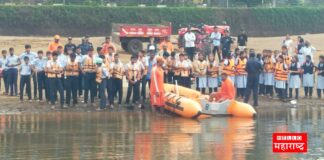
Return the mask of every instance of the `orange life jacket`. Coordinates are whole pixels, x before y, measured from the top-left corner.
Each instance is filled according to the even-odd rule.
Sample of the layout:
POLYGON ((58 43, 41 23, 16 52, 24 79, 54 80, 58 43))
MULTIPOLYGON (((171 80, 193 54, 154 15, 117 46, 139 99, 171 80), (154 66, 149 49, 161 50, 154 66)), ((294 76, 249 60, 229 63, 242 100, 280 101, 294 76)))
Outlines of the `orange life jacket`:
POLYGON ((112 74, 112 76, 116 78, 121 79, 123 78, 123 71, 122 66, 123 68, 122 63, 115 64, 117 63, 113 62, 114 64, 113 68, 111 68, 112 74))
POLYGON ((198 76, 202 76, 206 75, 207 67, 207 62, 205 61, 201 61, 197 60, 196 63, 195 67, 195 71, 200 75, 198 76))
POLYGON ((238 64, 236 66, 236 71, 237 75, 247 75, 247 72, 245 71, 247 60, 245 57, 242 61, 241 58, 238 59, 238 64))
POLYGON ((275 69, 275 79, 278 80, 286 81, 288 78, 288 73, 287 71, 288 69, 284 67, 284 63, 277 63, 275 69))
MULTIPOLYGON (((62 69, 58 64, 58 62, 54 62, 52 61, 49 69, 53 71, 61 70, 62 69)), ((62 76, 62 74, 61 73, 55 74, 57 73, 49 73, 48 71, 47 76, 49 78, 61 78, 62 76)))
POLYGON ((274 65, 271 59, 272 58, 266 57, 264 61, 264 71, 267 73, 273 73, 275 68, 274 69, 274 65))
POLYGON ((92 58, 88 56, 87 56, 83 64, 83 70, 86 72, 96 72, 96 66, 94 62, 93 63, 93 58, 92 58))
POLYGON ((213 77, 214 78, 218 76, 218 73, 219 69, 217 65, 215 59, 213 62, 209 62, 209 65, 207 65, 207 74, 209 77, 213 77))
POLYGON ((66 70, 66 76, 79 76, 79 63, 75 62, 68 61, 70 62, 67 63, 66 70))
POLYGON ((136 63, 134 64, 128 64, 127 68, 127 72, 126 75, 127 73, 127 78, 130 80, 139 80, 138 77, 139 79, 138 75, 140 74, 140 68, 136 63))
POLYGON ((283 56, 284 58, 284 63, 289 66, 290 66, 291 62, 291 57, 288 55, 283 56))
POLYGON ((235 74, 235 69, 234 71, 235 67, 235 66, 234 62, 235 63, 233 58, 228 60, 228 64, 226 66, 223 62, 223 65, 222 72, 226 73, 228 76, 234 76, 235 74))
POLYGON ((102 71, 103 71, 102 67, 99 67, 96 72, 96 81, 97 83, 101 83, 102 81, 102 71))
POLYGON ((182 68, 181 69, 177 69, 175 72, 175 74, 176 76, 187 77, 189 76, 189 70, 188 69, 184 69, 184 65, 185 67, 184 63, 187 61, 185 61, 180 62, 179 60, 179 63, 178 68, 182 68))

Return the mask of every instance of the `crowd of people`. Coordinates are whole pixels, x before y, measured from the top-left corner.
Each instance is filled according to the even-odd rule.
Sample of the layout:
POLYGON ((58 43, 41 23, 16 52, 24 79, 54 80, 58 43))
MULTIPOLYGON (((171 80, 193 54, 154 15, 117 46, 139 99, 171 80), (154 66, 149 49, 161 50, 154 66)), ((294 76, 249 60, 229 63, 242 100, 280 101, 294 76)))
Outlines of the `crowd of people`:
MULTIPOLYGON (((247 49, 247 36, 243 30, 237 37, 237 47, 233 45, 234 39, 230 37, 228 30, 222 35, 215 26, 215 31, 201 40, 205 47, 197 47, 196 36, 190 30, 184 35, 185 45, 176 51, 169 38, 157 44, 153 37, 146 49, 132 56, 127 64, 122 63, 116 48, 111 41, 110 37, 106 37, 102 46, 96 48, 89 42, 88 37, 84 37, 78 46, 72 43, 72 39, 70 36, 66 45, 61 44, 59 35, 54 35, 54 41, 50 43, 46 52, 40 50, 36 53, 31 51, 31 45, 25 45, 25 52, 18 56, 12 47, 7 50, 2 50, 2 56, 0 60, 1 72, 5 88, 4 95, 13 96, 19 96, 22 103, 25 93, 29 101, 36 100, 42 102, 47 101, 55 109, 55 103, 59 103, 62 108, 78 105, 78 97, 83 97, 82 103, 89 105, 94 105, 96 97, 100 100, 98 110, 116 107, 115 100, 120 107, 123 100, 123 79, 127 80, 128 86, 125 103, 130 105, 135 104, 141 106, 147 98, 147 86, 157 85, 157 79, 161 78, 160 72, 163 72, 163 82, 175 84, 190 88, 195 85, 197 90, 204 94, 217 92, 222 83, 227 85, 231 83, 235 86, 237 98, 243 98, 245 103, 249 101, 250 92, 253 91, 254 101, 253 105, 258 106, 258 95, 265 95, 274 99, 278 98, 283 101, 293 98, 293 91, 295 91, 295 99, 299 98, 299 88, 304 86, 305 98, 312 98, 316 77, 318 98, 321 98, 321 93, 324 89, 324 56, 319 56, 320 60, 318 64, 314 65, 314 48, 300 36, 297 47, 294 51, 289 34, 284 41, 280 51, 264 50, 260 53, 256 53, 253 49, 247 49), (19 92, 17 83, 20 77, 19 92), (162 68, 153 68, 158 65, 162 68), (207 47, 210 51, 206 52, 207 47)), ((164 94, 150 93, 151 99, 164 94)), ((153 92, 163 92, 157 86, 153 92)), ((219 94, 227 94, 220 91, 219 94)))

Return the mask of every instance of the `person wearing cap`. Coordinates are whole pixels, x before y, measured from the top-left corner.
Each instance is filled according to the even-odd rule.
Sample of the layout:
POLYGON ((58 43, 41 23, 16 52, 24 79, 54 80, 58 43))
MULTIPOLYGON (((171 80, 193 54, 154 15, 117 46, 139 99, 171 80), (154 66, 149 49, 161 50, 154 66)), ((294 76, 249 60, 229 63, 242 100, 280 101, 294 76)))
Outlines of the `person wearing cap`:
POLYGON ((82 38, 82 43, 78 46, 82 49, 81 50, 82 55, 87 55, 89 50, 91 49, 89 48, 93 48, 93 46, 91 42, 89 42, 89 37, 86 37, 82 38))
POLYGON ((57 50, 58 46, 62 46, 63 48, 63 45, 59 42, 60 40, 60 36, 59 35, 55 35, 54 37, 54 41, 49 43, 48 50, 52 52, 57 50))
POLYGON ((68 48, 71 48, 74 54, 76 51, 76 46, 73 42, 72 44, 72 37, 68 37, 68 42, 64 47, 64 52, 66 53, 68 48))
POLYGON ((63 74, 63 68, 59 62, 58 61, 58 55, 57 51, 53 51, 55 52, 52 52, 52 60, 48 61, 46 67, 46 71, 48 79, 49 93, 50 93, 49 98, 50 96, 51 109, 55 109, 56 93, 59 92, 60 98, 60 104, 62 109, 67 107, 65 106, 64 105, 64 92, 63 85, 61 79, 61 78, 63 74))
POLYGON ((145 68, 143 74, 143 75, 147 75, 146 76, 142 78, 142 83, 141 92, 142 100, 145 101, 146 99, 146 92, 147 84, 150 85, 151 73, 151 71, 153 67, 156 63, 155 54, 155 52, 152 47, 149 51, 149 56, 150 57, 146 58, 145 66, 144 66, 145 68))
MULTIPOLYGON (((21 61, 23 61, 26 56, 29 58, 29 62, 32 64, 35 59, 37 58, 37 54, 36 53, 31 51, 31 45, 27 44, 25 46, 25 51, 21 54, 19 58, 20 58, 21 61)), ((32 75, 31 75, 33 79, 33 90, 34 98, 36 101, 37 97, 37 77, 36 72, 35 74, 32 70, 32 75)))
POLYGON ((109 72, 103 62, 104 62, 105 57, 104 55, 100 55, 97 59, 96 57, 96 63, 97 67, 96 74, 96 81, 99 86, 99 93, 100 97, 99 108, 98 106, 97 110, 100 111, 106 108, 107 101, 106 97, 107 79, 108 77, 109 79, 109 72))
POLYGON ((230 57, 231 53, 231 46, 233 42, 233 40, 230 36, 230 32, 227 30, 226 29, 224 35, 221 39, 221 43, 220 45, 222 56, 221 58, 224 59, 230 57))
POLYGON ((128 86, 126 100, 126 104, 129 104, 130 100, 130 97, 133 95, 132 104, 137 103, 138 103, 139 97, 139 84, 141 76, 141 67, 137 61, 137 56, 133 55, 132 57, 131 55, 131 60, 127 65, 126 63, 125 68, 126 78, 128 82, 128 86), (133 91, 133 94, 132 93, 133 91))
MULTIPOLYGON (((77 97, 78 83, 76 83, 78 80, 80 70, 81 70, 79 62, 76 61, 76 57, 75 53, 73 53, 69 55, 69 58, 66 66, 65 67, 65 73, 66 77, 65 81, 66 93, 66 103, 69 107, 71 104, 71 96, 72 98, 72 103, 74 107, 77 103, 77 97)), ((70 48, 68 49, 72 50, 72 48, 70 48)))
POLYGON ((112 76, 112 82, 111 82, 113 85, 112 91, 114 92, 110 94, 110 107, 113 108, 114 102, 114 96, 116 96, 118 91, 118 107, 120 107, 122 101, 123 93, 123 81, 124 71, 124 67, 123 63, 119 60, 119 54, 116 53, 114 56, 114 61, 110 63, 110 69, 112 76))
MULTIPOLYGON (((38 56, 35 60, 31 62, 32 66, 32 70, 35 76, 36 82, 37 82, 38 94, 38 101, 43 101, 43 90, 46 89, 45 86, 45 69, 47 61, 43 56, 43 54, 44 54, 42 50, 40 50, 37 52, 38 56)), ((36 93, 37 95, 37 92, 36 93)))
POLYGON ((94 100, 96 89, 96 80, 95 82, 96 76, 96 69, 95 58, 93 54, 94 50, 93 48, 90 48, 88 52, 88 54, 84 59, 82 65, 82 71, 84 75, 84 103, 86 104, 88 103, 89 93, 90 90, 90 96, 91 106, 94 102, 94 100))
POLYGON ((147 52, 151 51, 149 50, 154 50, 154 53, 157 53, 158 48, 156 43, 155 42, 155 38, 154 37, 150 37, 150 40, 147 46, 147 52))
POLYGON ((166 37, 161 43, 160 41, 159 48, 160 51, 164 50, 162 51, 168 51, 166 52, 170 53, 174 51, 174 47, 171 41, 170 42, 170 37, 166 37))
POLYGON ((112 52, 116 52, 117 51, 115 46, 114 45, 111 41, 111 37, 109 36, 108 35, 105 39, 105 41, 102 45, 102 49, 101 52, 105 55, 109 54, 108 53, 108 49, 110 48, 114 51, 112 52))
POLYGON ((196 50, 195 46, 196 36, 192 31, 191 33, 191 27, 189 27, 188 26, 187 31, 184 35, 185 45, 185 51, 187 55, 188 55, 190 60, 193 61, 193 59, 195 52, 195 48, 196 50))
POLYGON ((162 57, 158 56, 156 59, 157 63, 152 69, 151 76, 150 88, 150 92, 151 98, 150 97, 151 102, 151 106, 158 111, 159 111, 163 108, 165 103, 164 96, 164 72, 162 67, 164 63, 164 59, 162 57))

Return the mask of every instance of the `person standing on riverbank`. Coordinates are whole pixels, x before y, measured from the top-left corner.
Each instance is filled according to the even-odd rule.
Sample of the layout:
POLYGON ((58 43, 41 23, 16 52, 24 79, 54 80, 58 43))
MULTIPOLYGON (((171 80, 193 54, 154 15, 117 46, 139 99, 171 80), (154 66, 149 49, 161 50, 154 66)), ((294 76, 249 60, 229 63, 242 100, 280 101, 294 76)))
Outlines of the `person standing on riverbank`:
POLYGON ((62 109, 65 108, 64 103, 64 92, 63 85, 61 79, 63 72, 63 68, 59 62, 58 61, 58 54, 55 50, 53 53, 52 51, 52 60, 48 61, 47 63, 46 70, 48 78, 48 82, 50 94, 51 108, 51 109, 55 109, 55 102, 57 97, 55 96, 57 92, 59 92, 60 98, 60 104, 62 109))
POLYGON ((72 44, 72 37, 68 37, 68 42, 64 47, 64 53, 67 53, 68 49, 68 48, 72 49, 73 53, 77 52, 76 51, 76 46, 73 42, 72 44))
POLYGON ((82 42, 79 46, 81 49, 81 54, 83 55, 87 55, 88 53, 91 48, 93 49, 93 46, 91 42, 89 42, 89 38, 90 37, 86 36, 82 38, 82 42))
POLYGON ((105 55, 106 55, 110 52, 109 51, 108 52, 109 48, 111 48, 114 54, 117 50, 116 49, 116 48, 111 41, 111 37, 110 36, 106 36, 108 37, 105 37, 105 41, 102 45, 101 53, 105 55))
POLYGON ((322 54, 319 58, 319 63, 317 67, 317 93, 319 100, 321 97, 321 95, 322 89, 324 94, 324 57, 322 54))
POLYGON ((246 63, 245 70, 247 73, 247 85, 244 98, 244 102, 247 103, 248 103, 251 92, 252 89, 253 95, 253 105, 254 107, 258 106, 258 90, 259 80, 259 76, 262 71, 262 66, 260 62, 258 61, 254 52, 254 50, 253 49, 249 56, 249 60, 246 63))
POLYGON ((8 75, 10 92, 10 96, 17 96, 18 94, 17 82, 18 74, 18 67, 21 63, 19 57, 14 54, 14 48, 9 48, 9 54, 10 54, 7 59, 6 63, 6 67, 8 67, 8 75))
MULTIPOLYGON (((23 61, 25 57, 28 57, 29 58, 29 62, 32 63, 33 63, 36 58, 37 58, 37 54, 36 53, 31 51, 31 45, 27 44, 25 46, 25 52, 22 53, 19 58, 20 58, 20 61, 23 61)), ((32 70, 32 75, 31 75, 33 79, 33 88, 34 100, 38 99, 37 98, 37 76, 35 72, 33 71, 32 70)))
POLYGON ((38 56, 32 63, 32 70, 35 76, 37 82, 38 96, 38 101, 43 101, 43 89, 47 90, 46 89, 45 84, 45 70, 46 64, 47 62, 45 58, 43 58, 43 51, 41 50, 37 52, 38 56))
POLYGON ((222 60, 220 50, 221 32, 220 34, 216 25, 214 28, 214 32, 212 32, 210 38, 212 42, 213 46, 213 48, 212 52, 214 56, 215 56, 217 52, 219 63, 222 60))
POLYGON ((116 53, 114 56, 114 61, 110 64, 110 68, 112 73, 112 77, 113 91, 112 95, 110 98, 110 107, 113 108, 114 100, 115 96, 117 96, 117 91, 118 93, 118 106, 116 107, 121 107, 120 104, 121 106, 123 95, 123 81, 124 71, 124 67, 123 63, 119 60, 119 54, 116 53))
POLYGON ((63 46, 62 47, 64 46, 59 42, 60 40, 60 36, 59 35, 55 35, 54 37, 54 41, 49 43, 48 50, 48 51, 52 51, 50 52, 56 51, 59 46, 63 46))
POLYGON ((237 40, 238 47, 240 51, 245 51, 243 50, 247 47, 248 37, 244 30, 242 28, 239 35, 238 33, 237 40))
POLYGON ((298 57, 296 54, 292 59, 289 68, 289 99, 292 99, 292 93, 294 88, 295 90, 295 99, 297 100, 299 97, 300 79, 300 75, 301 71, 300 64, 298 62, 298 57))
POLYGON ((306 56, 306 61, 304 63, 301 68, 302 68, 303 76, 303 85, 305 94, 305 98, 312 98, 313 89, 314 85, 314 70, 315 66, 311 59, 311 56, 309 55, 306 56))
POLYGON ((71 96, 72 98, 72 106, 75 106, 77 103, 77 97, 78 83, 77 83, 79 75, 79 71, 81 70, 80 63, 76 60, 76 56, 75 53, 73 53, 69 55, 69 59, 67 64, 65 68, 66 80, 66 103, 69 107, 71 104, 71 96))
POLYGON ((9 93, 9 80, 8 67, 6 66, 7 56, 7 50, 2 50, 2 58, 0 59, 1 61, 2 77, 4 82, 4 86, 5 90, 3 94, 6 95, 10 94, 9 93))
POLYGON ((24 60, 24 63, 19 67, 20 79, 20 101, 23 102, 23 95, 25 86, 26 86, 26 90, 28 98, 29 101, 32 102, 31 97, 31 85, 30 81, 31 77, 31 64, 29 62, 29 57, 27 56, 25 56, 23 60, 24 60))
POLYGON ((184 35, 185 45, 185 51, 187 55, 188 55, 190 60, 193 61, 193 59, 195 52, 195 45, 196 37, 194 33, 192 32, 191 31, 191 27, 189 27, 188 26, 187 31, 184 35))
POLYGON ((164 85, 163 87, 164 81, 164 72, 162 67, 164 63, 164 59, 160 56, 156 58, 157 64, 157 65, 152 68, 151 79, 150 91, 151 99, 151 106, 158 111, 163 107, 165 103, 164 98, 164 85))
POLYGON ((230 32, 227 30, 226 29, 224 35, 221 39, 221 43, 220 47, 222 52, 222 59, 229 58, 231 55, 231 46, 233 42, 233 40, 230 36, 230 32))
POLYGON ((94 50, 93 48, 90 48, 88 52, 88 55, 86 55, 82 64, 82 70, 84 74, 84 103, 86 104, 88 103, 89 95, 89 91, 90 93, 90 98, 91 106, 94 102, 94 98, 96 93, 95 93, 97 85, 96 87, 96 83, 95 81, 96 77, 96 69, 95 58, 93 54, 94 50))
POLYGON ((138 103, 139 97, 139 86, 141 75, 141 67, 137 61, 137 56, 131 56, 131 60, 127 65, 126 63, 125 70, 126 78, 128 81, 128 86, 126 98, 126 104, 129 104, 130 100, 130 97, 133 96, 132 103, 133 106, 135 104, 133 103, 138 103))

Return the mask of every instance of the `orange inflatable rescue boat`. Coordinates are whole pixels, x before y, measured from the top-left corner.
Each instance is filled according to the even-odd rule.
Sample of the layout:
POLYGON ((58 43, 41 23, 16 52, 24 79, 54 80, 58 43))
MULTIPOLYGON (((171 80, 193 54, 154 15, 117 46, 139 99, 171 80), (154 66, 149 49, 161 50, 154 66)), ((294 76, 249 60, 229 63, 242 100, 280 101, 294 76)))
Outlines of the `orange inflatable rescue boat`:
POLYGON ((186 118, 202 118, 210 116, 229 116, 247 118, 252 118, 256 116, 256 112, 251 105, 233 100, 227 100, 220 103, 214 102, 209 102, 208 100, 209 96, 203 95, 200 92, 187 88, 170 84, 164 84, 165 94, 165 109, 176 114, 186 118))

